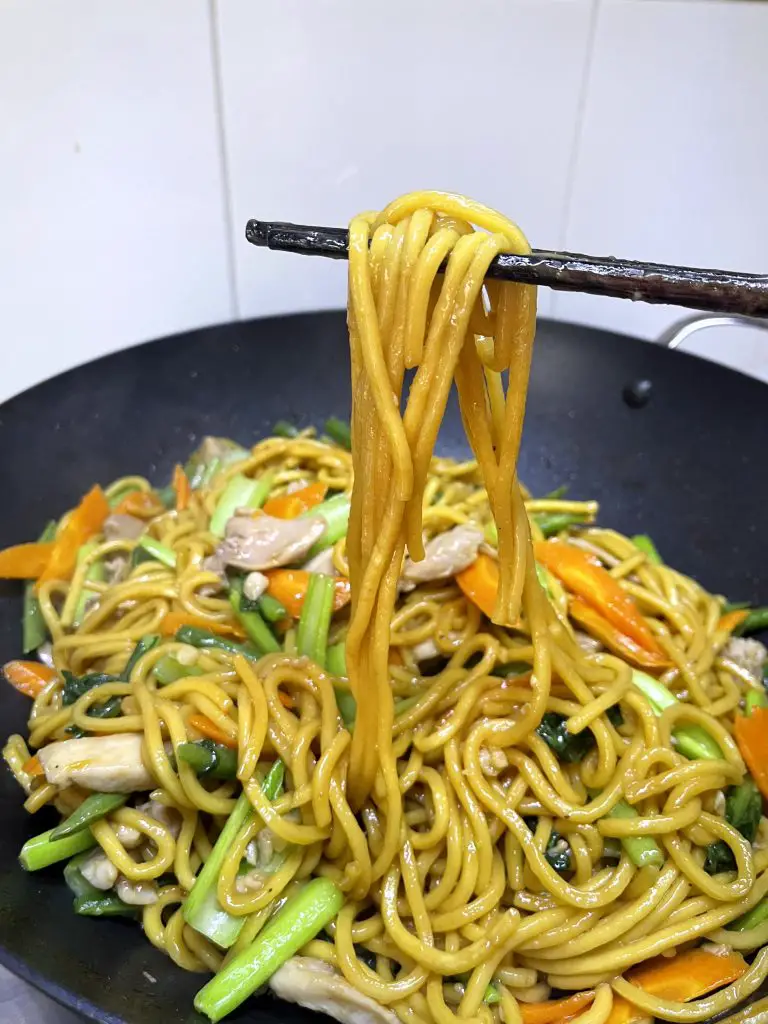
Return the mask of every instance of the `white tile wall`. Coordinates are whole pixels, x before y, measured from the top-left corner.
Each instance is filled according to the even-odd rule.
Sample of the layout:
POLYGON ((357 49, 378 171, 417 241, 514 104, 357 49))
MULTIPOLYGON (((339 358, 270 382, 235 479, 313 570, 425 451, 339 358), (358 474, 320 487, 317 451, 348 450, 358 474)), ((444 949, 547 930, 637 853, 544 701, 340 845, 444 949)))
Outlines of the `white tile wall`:
MULTIPOLYGON (((566 230, 566 248, 583 252, 606 253, 642 259, 761 272, 768 272, 768 68, 765 45, 768 38, 768 4, 687 0, 602 0, 599 10, 566 230)), ((652 339, 663 327, 688 314, 683 310, 580 295, 557 295, 552 309, 557 317, 605 326, 652 339)), ((699 334, 685 347, 768 379, 768 333, 718 329, 699 334)))
MULTIPOLYGON (((535 244, 754 270, 768 270, 768 205, 766 198, 768 73, 763 44, 768 35, 768 5, 736 0, 473 0, 470 17, 466 0, 392 0, 384 5, 342 0, 76 0, 0 0, 0 400, 67 366, 157 335, 229 318, 340 305, 345 291, 344 265, 254 250, 242 236, 249 215, 340 224, 356 212, 420 185, 466 191, 517 216, 535 244)), ((650 337, 680 314, 675 310, 542 291, 541 311, 650 337)), ((690 346, 768 379, 768 345, 763 333, 711 331, 690 346)))
POLYGON ((0 399, 62 369, 114 349, 172 331, 230 318, 233 310, 229 276, 208 5, 206 0, 77 0, 51 4, 41 0, 1 0, 0 17, 0 399))
MULTIPOLYGON (((255 250, 241 240, 248 216, 320 224, 345 224, 357 211, 381 207, 401 193, 421 187, 465 192, 520 217, 524 230, 541 243, 554 247, 561 240, 566 192, 588 50, 592 0, 475 0, 470 17, 466 0, 395 0, 375 5, 344 0, 286 0, 268 7, 248 0, 218 0, 225 138, 230 180, 238 299, 241 314, 333 307, 345 302, 346 277, 344 265, 255 250)), ((541 293, 541 309, 546 313, 551 296, 541 293)))

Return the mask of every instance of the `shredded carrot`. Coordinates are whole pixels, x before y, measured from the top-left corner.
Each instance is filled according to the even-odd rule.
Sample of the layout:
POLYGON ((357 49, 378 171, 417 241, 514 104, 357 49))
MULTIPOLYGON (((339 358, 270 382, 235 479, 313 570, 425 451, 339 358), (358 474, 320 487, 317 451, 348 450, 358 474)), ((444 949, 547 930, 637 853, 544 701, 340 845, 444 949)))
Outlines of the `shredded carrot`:
POLYGON ((188 507, 191 495, 191 487, 187 476, 181 465, 177 464, 174 469, 173 478, 173 487, 176 498, 176 507, 177 511, 183 511, 188 507))
MULTIPOLYGON (((739 979, 747 971, 747 964, 740 954, 734 951, 721 955, 699 948, 693 948, 670 958, 660 956, 646 962, 629 972, 625 979, 657 998, 684 1002, 701 997, 739 979)), ((614 996, 613 1008, 605 1024, 625 1024, 648 1017, 648 1013, 620 996, 614 996)))
POLYGON ((237 738, 232 737, 223 731, 211 720, 204 715, 200 714, 191 714, 188 719, 188 725, 202 735, 212 740, 217 743, 224 745, 232 749, 237 749, 238 743, 237 738))
POLYGON ((7 662, 3 669, 6 680, 19 692, 33 699, 39 695, 48 683, 56 677, 57 673, 54 669, 40 662, 19 660, 7 662))
POLYGON ((319 482, 314 482, 289 494, 285 494, 271 498, 263 506, 264 513, 277 518, 288 519, 295 518, 314 507, 322 502, 327 491, 327 486, 319 482))
POLYGON ((496 597, 499 585, 499 570, 497 560, 484 553, 480 553, 474 562, 456 575, 455 579, 463 593, 491 620, 496 602, 496 597))
POLYGON ((539 1003, 520 1003, 519 1007, 523 1024, 552 1024, 563 1021, 577 1013, 594 1000, 594 991, 588 990, 563 999, 547 1001, 539 1003))
POLYGON ((78 553, 82 545, 100 531, 106 518, 110 513, 110 507, 100 486, 96 485, 84 496, 77 507, 73 510, 56 538, 50 558, 44 570, 38 578, 37 587, 49 580, 69 580, 74 572, 78 553))
POLYGON ((246 634, 239 624, 234 622, 224 622, 207 618, 182 611, 172 611, 167 613, 160 623, 160 631, 162 635, 167 637, 174 636, 181 626, 190 626, 208 630, 221 636, 230 637, 237 640, 242 640, 246 639, 246 634))
POLYGON ((154 518, 167 510, 154 491, 135 490, 126 495, 116 507, 114 512, 127 514, 146 520, 154 518))
POLYGON ((536 558, 559 579, 572 592, 597 609, 610 623, 645 649, 663 658, 664 653, 633 599, 598 561, 587 553, 563 541, 554 540, 535 544, 536 558))
POLYGON ((724 631, 730 633, 748 617, 750 613, 750 609, 735 609, 723 615, 719 620, 717 626, 717 631, 724 631))
POLYGON ((34 778, 40 777, 44 775, 44 770, 38 756, 34 755, 22 765, 22 771, 28 775, 34 778))
POLYGON ((282 691, 278 691, 278 697, 282 705, 291 710, 294 706, 294 702, 290 695, 286 694, 282 691))
MULTIPOLYGON (((304 570, 278 569, 265 572, 269 581, 267 592, 282 604, 290 615, 294 618, 299 618, 307 592, 311 573, 304 570)), ((337 577, 334 582, 335 589, 334 596, 334 611, 340 610, 351 598, 350 581, 344 577, 337 577)))
POLYGON ((0 551, 0 578, 13 579, 37 579, 44 571, 51 557, 54 547, 54 542, 38 542, 36 543, 25 543, 13 546, 0 551))
POLYGON ((758 707, 752 709, 749 715, 736 714, 733 726, 733 734, 743 758, 764 798, 768 799, 768 708, 758 707))
POLYGON ((645 669, 658 670, 670 667, 670 660, 644 648, 631 637, 623 633, 586 602, 578 598, 574 598, 569 603, 569 613, 571 618, 581 626, 593 637, 598 640, 606 647, 632 664, 645 669))

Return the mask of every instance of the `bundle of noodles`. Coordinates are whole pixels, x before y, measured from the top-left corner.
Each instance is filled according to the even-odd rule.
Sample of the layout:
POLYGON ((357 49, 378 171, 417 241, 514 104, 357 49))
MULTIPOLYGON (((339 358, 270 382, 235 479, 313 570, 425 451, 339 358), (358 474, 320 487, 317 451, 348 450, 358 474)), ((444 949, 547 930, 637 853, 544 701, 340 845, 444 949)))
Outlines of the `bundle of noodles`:
POLYGON ((63 823, 24 844, 21 865, 31 871, 63 863, 79 915, 139 914, 147 937, 184 969, 215 972, 195 1002, 216 1021, 268 981, 275 992, 353 1024, 372 1021, 622 1024, 648 1017, 697 1022, 742 1002, 768 974, 768 826, 761 803, 768 790, 768 704, 762 684, 766 648, 732 634, 766 625, 765 610, 736 609, 662 562, 651 542, 595 526, 596 504, 528 495, 515 475, 530 357, 534 297, 517 286, 482 286, 485 269, 497 251, 525 251, 526 243, 512 223, 464 199, 423 192, 352 222, 349 314, 353 375, 352 452, 342 424, 328 423, 329 439, 282 425, 251 450, 210 438, 166 489, 135 476, 92 491, 39 541, 0 552, 0 575, 25 578, 24 651, 39 658, 7 664, 6 679, 32 700, 28 740, 13 735, 3 751, 33 813, 53 804, 63 823), (475 459, 461 464, 432 456, 452 378, 475 459))

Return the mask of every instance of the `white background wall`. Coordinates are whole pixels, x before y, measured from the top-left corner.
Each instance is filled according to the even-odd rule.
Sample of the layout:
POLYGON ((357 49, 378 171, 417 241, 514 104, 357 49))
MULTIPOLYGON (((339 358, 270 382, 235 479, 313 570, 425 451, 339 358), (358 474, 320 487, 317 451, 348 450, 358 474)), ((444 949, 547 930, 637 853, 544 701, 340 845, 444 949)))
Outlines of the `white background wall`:
MULTIPOLYGON (((342 305, 346 285, 343 265, 254 250, 242 237, 248 216, 335 224, 415 187, 435 187, 467 192, 516 216, 536 245, 755 271, 768 270, 767 4, 734 0, 447 0, 270 0, 0 0, 0 400, 68 366, 158 335, 237 317, 342 305)), ((541 312, 653 338, 683 311, 542 291, 541 312)), ((768 379, 768 334, 719 329, 699 336, 689 347, 768 379)))

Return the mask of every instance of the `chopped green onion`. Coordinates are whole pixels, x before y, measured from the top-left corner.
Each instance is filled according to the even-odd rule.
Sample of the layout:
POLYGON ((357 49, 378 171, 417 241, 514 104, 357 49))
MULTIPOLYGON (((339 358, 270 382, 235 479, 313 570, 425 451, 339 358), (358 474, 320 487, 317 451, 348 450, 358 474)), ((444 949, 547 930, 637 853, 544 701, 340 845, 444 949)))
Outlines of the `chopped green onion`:
POLYGON ((52 841, 58 840, 85 830, 93 823, 103 818, 126 803, 128 798, 127 794, 111 793, 99 793, 93 792, 66 819, 51 831, 50 836, 52 841))
POLYGON ((325 421, 325 430, 331 439, 339 446, 350 452, 352 445, 350 424, 341 420, 336 417, 331 417, 325 421))
MULTIPOLYGON (((661 849, 653 837, 647 836, 627 836, 620 839, 621 843, 632 862, 639 868, 647 866, 661 867, 664 863, 664 855, 661 849)), ((623 819, 635 818, 639 816, 637 810, 624 801, 620 801, 608 812, 607 817, 623 819)))
POLYGON ((537 513, 533 518, 541 530, 545 538, 555 536, 571 526, 578 525, 585 525, 587 521, 587 517, 585 513, 537 513))
POLYGON ((243 611, 241 607, 243 582, 239 577, 231 582, 229 600, 237 618, 242 625, 251 641, 262 654, 272 653, 280 651, 281 647, 268 626, 258 611, 243 611))
POLYGON ((484 995, 483 1002, 487 1005, 494 1005, 499 1003, 501 998, 498 990, 495 985, 491 983, 487 987, 484 995))
POLYGON ((117 896, 108 892, 100 892, 99 896, 87 895, 75 897, 74 908, 76 914, 84 916, 135 916, 138 912, 138 907, 132 907, 125 903, 117 896))
POLYGON ((264 619, 271 623, 276 623, 286 618, 288 613, 284 606, 275 598, 265 592, 257 601, 258 608, 264 619))
POLYGON ((750 910, 727 926, 728 930, 740 931, 746 931, 756 927, 768 921, 768 898, 764 898, 750 910))
POLYGON ((168 654, 160 658, 155 664, 152 671, 154 676, 161 685, 168 685, 178 679, 205 674, 205 670, 197 665, 183 665, 175 656, 168 654))
MULTIPOLYGON (((703 759, 711 760, 723 758, 722 752, 718 744, 702 726, 694 724, 676 727, 672 733, 676 748, 687 758, 692 760, 703 759)), ((649 702, 655 714, 659 717, 665 709, 679 703, 678 698, 658 680, 639 670, 633 670, 632 675, 634 685, 640 690, 649 702)))
POLYGON ((123 671, 122 676, 123 680, 129 681, 134 668, 140 659, 160 642, 160 636, 157 634, 147 634, 138 641, 123 671))
MULTIPOLYGON (((106 578, 106 570, 104 564, 101 560, 96 560, 88 567, 81 592, 78 598, 73 620, 74 625, 81 623, 85 617, 88 602, 95 598, 99 597, 99 593, 87 587, 88 582, 104 582, 106 578)), ((98 547, 97 542, 91 541, 82 545, 78 551, 76 560, 79 567, 98 547)))
MULTIPOLYGON (((36 580, 31 580, 25 583, 24 594, 22 626, 23 630, 23 652, 27 654, 41 646, 48 639, 49 633, 35 590, 36 580)), ((40 543, 52 541, 55 537, 57 526, 56 521, 51 521, 46 526, 39 538, 40 543)))
POLYGON ((337 916, 346 899, 340 889, 328 878, 316 877, 310 881, 280 909, 250 946, 246 948, 201 989, 194 1001, 195 1008, 215 1023, 234 1010, 266 982, 277 969, 311 940, 337 916))
MULTIPOLYGON (((200 872, 183 906, 184 920, 192 927, 222 948, 229 948, 234 944, 246 920, 244 916, 235 917, 222 908, 216 895, 219 875, 227 852, 242 828, 253 816, 253 808, 246 794, 242 792, 200 872)), ((281 791, 285 769, 282 761, 278 760, 271 767, 262 784, 262 790, 269 801, 274 801, 281 791)))
POLYGON ((175 635, 175 639, 179 642, 188 644, 199 649, 217 649, 226 651, 231 654, 240 654, 252 660, 260 658, 260 652, 251 644, 242 644, 219 636, 209 631, 194 626, 180 626, 175 635))
MULTIPOLYGON (((350 729, 354 726, 356 715, 356 699, 349 689, 343 687, 335 686, 334 688, 338 710, 346 727, 350 729)), ((326 655, 326 668, 329 673, 339 678, 347 678, 345 643, 341 642, 328 647, 326 655)))
POLYGON ((23 845, 19 858, 22 867, 28 871, 36 871, 63 860, 67 860, 75 855, 96 845, 96 840, 88 829, 69 835, 62 839, 51 839, 53 828, 31 839, 23 845))
POLYGON ((569 489, 568 485, 563 484, 543 496, 547 500, 559 500, 565 497, 569 489))
POLYGON ((174 551, 160 542, 145 533, 138 542, 137 547, 141 548, 156 560, 170 568, 176 568, 176 556, 174 551))
POLYGON ((289 422, 284 420, 279 420, 274 425, 272 429, 272 434, 276 436, 291 439, 296 437, 299 435, 299 431, 297 427, 289 422))
POLYGON ((651 565, 662 565, 663 561, 652 539, 647 535, 641 534, 632 537, 632 542, 638 550, 642 551, 651 565))
POLYGON ((748 717, 754 709, 759 707, 763 708, 768 707, 768 697, 764 690, 758 690, 754 688, 750 688, 747 693, 745 699, 745 712, 748 717))
POLYGON ((747 635, 765 630, 768 630, 768 607, 759 607, 751 610, 744 620, 734 629, 733 634, 737 636, 747 635))
POLYGON ((191 766, 199 777, 208 776, 221 779, 232 779, 236 777, 237 771, 237 752, 221 744, 214 743, 210 738, 195 742, 187 742, 180 744, 176 747, 176 754, 178 758, 191 766))
POLYGON ((321 667, 325 667, 328 633, 333 612, 335 585, 333 577, 312 573, 310 577, 306 597, 303 604, 298 627, 297 644, 299 654, 308 657, 321 667))
POLYGON ((338 494, 303 513, 302 518, 322 518, 326 524, 326 529, 324 535, 312 546, 307 557, 312 557, 330 547, 347 534, 349 516, 351 504, 348 495, 338 494))

